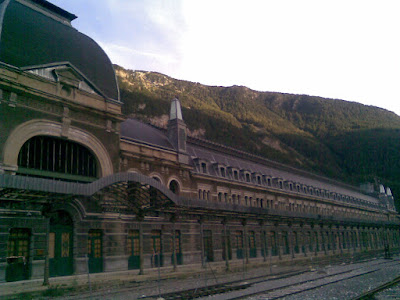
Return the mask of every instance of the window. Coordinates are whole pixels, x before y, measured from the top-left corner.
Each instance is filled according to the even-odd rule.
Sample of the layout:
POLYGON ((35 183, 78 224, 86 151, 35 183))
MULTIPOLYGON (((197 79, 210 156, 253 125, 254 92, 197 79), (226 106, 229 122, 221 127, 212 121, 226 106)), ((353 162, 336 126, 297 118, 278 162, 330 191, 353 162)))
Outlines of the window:
POLYGON ((267 182, 268 186, 271 186, 271 178, 268 178, 267 182))
POLYGON ((202 173, 207 173, 207 167, 206 163, 201 163, 201 167, 202 173))
POLYGON ((222 194, 220 191, 218 194, 218 201, 221 202, 222 202, 222 194))
POLYGON ((171 180, 170 184, 169 185, 169 189, 174 193, 178 195, 179 195, 180 188, 179 187, 179 183, 175 180, 171 180))
POLYGON ((283 182, 281 181, 279 181, 279 188, 282 189, 283 189, 283 182))
POLYGON ((234 170, 233 175, 234 173, 234 179, 237 180, 239 179, 238 172, 237 170, 234 170))
POLYGON ((257 182, 260 186, 261 184, 261 176, 257 176, 257 182))
POLYGON ((137 230, 129 230, 128 234, 127 243, 127 251, 128 255, 133 256, 138 256, 140 255, 139 240, 139 231, 137 230))
POLYGON ((88 182, 96 179, 98 174, 96 157, 85 147, 77 143, 62 139, 46 136, 35 136, 24 143, 20 150, 18 157, 18 173, 25 175, 52 178, 56 178, 74 181, 88 182))
POLYGON ((8 250, 8 256, 24 256, 26 263, 29 256, 30 235, 30 231, 29 229, 21 228, 13 228, 12 230, 11 228, 7 246, 8 250))
POLYGON ((225 168, 221 167, 220 169, 220 173, 221 177, 225 177, 226 176, 225 172, 225 168))
POLYGON ((250 174, 248 173, 247 172, 245 176, 246 178, 246 182, 250 182, 251 181, 250 178, 250 174))

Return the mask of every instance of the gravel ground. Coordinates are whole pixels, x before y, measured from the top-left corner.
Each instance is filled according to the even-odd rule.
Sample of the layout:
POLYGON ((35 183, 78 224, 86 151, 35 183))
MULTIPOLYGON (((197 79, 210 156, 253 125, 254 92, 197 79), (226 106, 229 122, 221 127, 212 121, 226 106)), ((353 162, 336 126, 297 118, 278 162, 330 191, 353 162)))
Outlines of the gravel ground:
MULTIPOLYGON (((208 300, 215 299, 221 300, 239 296, 247 293, 282 287, 285 285, 291 285, 295 288, 294 284, 305 281, 309 281, 308 286, 319 283, 316 281, 311 281, 328 275, 332 275, 331 279, 338 279, 356 275, 364 272, 380 269, 374 273, 342 281, 319 288, 297 294, 283 299, 350 299, 364 292, 392 279, 400 274, 400 259, 391 260, 377 259, 359 263, 320 267, 315 271, 287 278, 272 280, 268 280, 264 282, 251 285, 249 288, 245 289, 203 298, 208 300), (350 272, 352 273, 337 274, 343 272, 350 272)), ((133 283, 129 286, 115 287, 105 287, 100 291, 91 294, 84 293, 61 298, 65 299, 113 299, 117 300, 121 299, 139 299, 143 296, 153 296, 156 300, 159 288, 161 293, 171 292, 236 280, 243 280, 244 277, 252 277, 271 274, 269 268, 259 268, 250 270, 243 274, 242 272, 218 274, 214 276, 211 272, 205 273, 195 276, 183 279, 169 279, 140 283, 133 283)), ((291 271, 295 271, 292 266, 285 267, 272 267, 273 273, 281 273, 291 271)), ((265 294, 254 297, 249 297, 246 299, 268 299, 271 295, 265 294)), ((304 270, 305 266, 296 268, 304 270)), ((275 296, 280 294, 275 292, 275 296)))
POLYGON ((352 299, 365 292, 375 288, 391 280, 400 275, 400 265, 398 259, 389 264, 380 265, 366 265, 363 269, 364 271, 373 270, 379 268, 377 272, 354 278, 342 281, 336 283, 288 297, 282 298, 288 300, 322 299, 352 299))
POLYGON ((256 296, 250 296, 246 299, 272 299, 279 296, 283 296, 289 292, 293 292, 300 288, 302 289, 311 288, 320 284, 343 279, 345 280, 306 292, 302 292, 292 296, 285 297, 282 299, 350 299, 369 289, 374 288, 379 285, 396 277, 400 271, 400 266, 399 261, 387 261, 380 259, 362 263, 343 265, 325 267, 315 272, 307 273, 283 279, 267 281, 253 285, 245 290, 234 291, 229 293, 201 298, 202 299, 219 299, 217 300, 229 299, 240 296, 244 296, 247 294, 287 286, 289 287, 264 294, 260 294, 256 296), (351 279, 345 279, 352 276, 359 275, 369 271, 374 271, 379 270, 368 275, 364 275, 351 279), (300 282, 307 282, 300 286, 295 284, 300 282), (328 275, 332 275, 324 279, 321 278, 328 275))

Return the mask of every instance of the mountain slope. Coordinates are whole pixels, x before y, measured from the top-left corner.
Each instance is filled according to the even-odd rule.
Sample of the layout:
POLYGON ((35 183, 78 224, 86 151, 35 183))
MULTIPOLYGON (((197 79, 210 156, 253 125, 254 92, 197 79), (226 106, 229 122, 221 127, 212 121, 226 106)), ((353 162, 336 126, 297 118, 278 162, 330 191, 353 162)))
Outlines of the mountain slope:
POLYGON ((398 150, 400 146, 400 118, 394 113, 378 108, 351 102, 304 95, 297 95, 269 92, 259 92, 240 86, 226 87, 210 86, 174 79, 162 74, 151 72, 126 70, 119 66, 115 66, 120 88, 122 101, 124 102, 123 111, 126 115, 136 117, 162 127, 166 126, 170 100, 177 95, 182 103, 183 115, 192 136, 204 138, 298 167, 354 184, 376 180, 391 187, 395 196, 400 194, 400 184, 396 181, 400 174, 400 155, 398 150))

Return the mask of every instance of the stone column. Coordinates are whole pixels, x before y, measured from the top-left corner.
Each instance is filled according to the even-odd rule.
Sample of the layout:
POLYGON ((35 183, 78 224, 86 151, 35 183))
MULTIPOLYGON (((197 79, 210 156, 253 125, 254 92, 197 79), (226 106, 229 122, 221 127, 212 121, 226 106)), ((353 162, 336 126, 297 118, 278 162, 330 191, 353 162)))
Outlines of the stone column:
POLYGON ((170 222, 172 222, 172 242, 173 260, 173 270, 174 272, 177 271, 177 263, 176 246, 176 230, 175 226, 176 222, 176 216, 174 215, 172 215, 170 219, 170 222))
POLYGON ((343 232, 339 230, 339 227, 338 229, 338 236, 339 252, 341 254, 343 254, 343 232))
POLYGON ((228 242, 227 225, 228 222, 226 218, 225 218, 222 223, 223 224, 224 232, 224 242, 225 248, 224 246, 225 257, 225 261, 226 271, 228 271, 230 270, 229 261, 229 255, 228 242))
POLYGON ((140 272, 139 270, 139 275, 144 275, 144 266, 143 247, 143 232, 142 223, 144 219, 144 216, 137 216, 137 219, 139 227, 139 266, 140 272))
POLYGON ((246 264, 250 263, 249 262, 249 252, 248 245, 247 228, 247 220, 245 219, 244 218, 242 222, 243 228, 243 232, 244 246, 244 251, 246 264))
POLYGON ((200 237, 201 255, 201 265, 204 269, 206 267, 205 262, 204 244, 203 227, 203 222, 204 222, 203 218, 200 218, 199 222, 200 226, 200 237))
POLYGON ((266 262, 267 251, 266 238, 266 233, 265 229, 264 220, 260 220, 260 229, 261 227, 260 234, 260 239, 262 244, 261 247, 263 255, 263 261, 266 262))
POLYGON ((282 232, 280 229, 278 232, 278 226, 275 226, 277 234, 276 238, 278 253, 279 260, 282 260, 282 242, 281 244, 282 238, 282 232))
POLYGON ((287 231, 288 236, 287 237, 288 241, 289 253, 292 259, 294 258, 294 254, 293 237, 292 226, 289 222, 288 227, 288 233, 287 231))
POLYGON ((43 285, 46 286, 50 285, 49 280, 49 251, 50 243, 49 239, 50 235, 50 216, 47 216, 46 219, 46 248, 45 252, 46 256, 45 257, 44 274, 44 278, 43 285))

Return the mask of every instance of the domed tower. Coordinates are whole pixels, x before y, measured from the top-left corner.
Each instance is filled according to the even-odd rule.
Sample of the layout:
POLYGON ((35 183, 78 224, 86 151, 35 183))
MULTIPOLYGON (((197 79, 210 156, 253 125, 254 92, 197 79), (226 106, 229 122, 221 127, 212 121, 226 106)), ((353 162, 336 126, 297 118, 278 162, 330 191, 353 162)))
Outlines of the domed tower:
POLYGON ((5 173, 29 175, 38 174, 43 177, 62 178, 90 180, 112 174, 119 170, 119 146, 120 124, 123 120, 118 86, 113 66, 107 55, 95 41, 72 27, 71 22, 76 16, 44 0, 0 0, 0 116, 9 116, 0 121, 0 173, 5 173), (75 160, 80 157, 79 165, 65 163, 64 168, 55 162, 40 164, 36 162, 49 157, 54 151, 49 145, 60 146, 59 157, 54 156, 53 160, 75 160), (23 155, 27 154, 31 159, 33 154, 24 148, 31 149, 36 142, 43 146, 36 151, 37 158, 34 162, 23 155), (83 157, 91 158, 89 163, 83 157))

